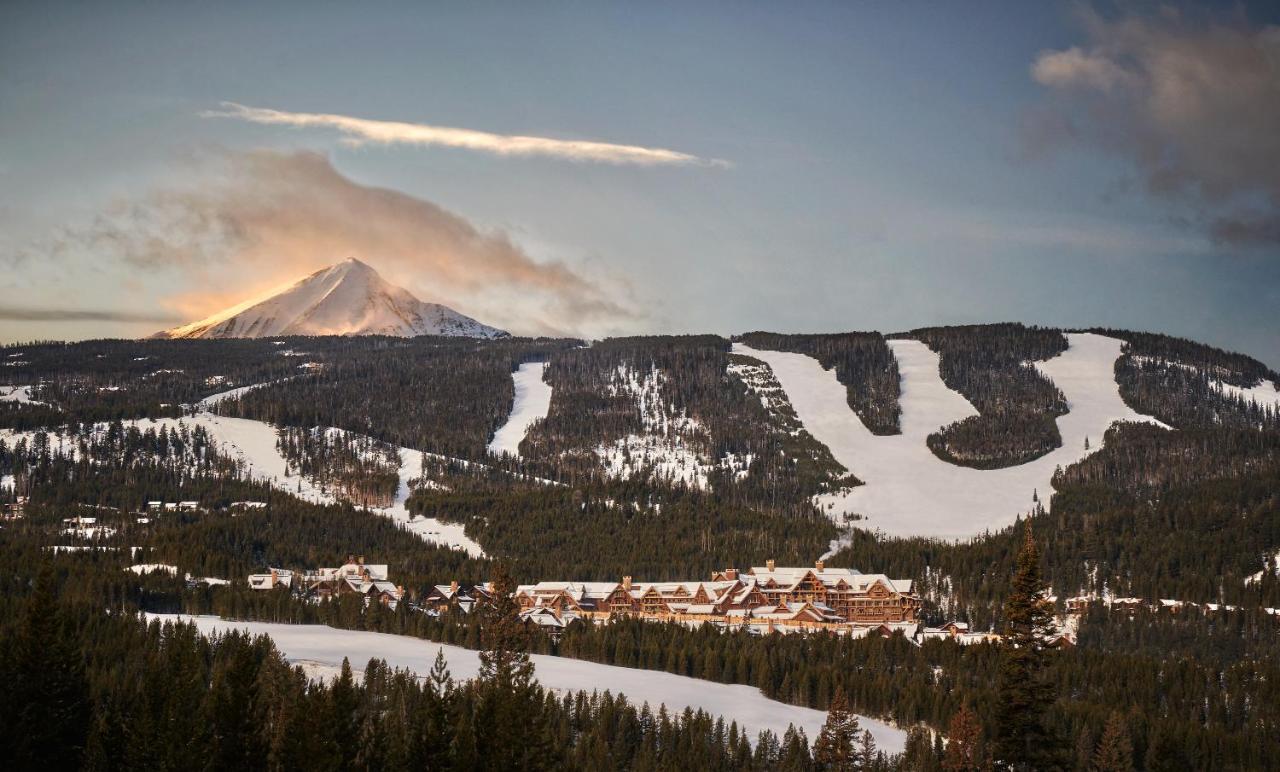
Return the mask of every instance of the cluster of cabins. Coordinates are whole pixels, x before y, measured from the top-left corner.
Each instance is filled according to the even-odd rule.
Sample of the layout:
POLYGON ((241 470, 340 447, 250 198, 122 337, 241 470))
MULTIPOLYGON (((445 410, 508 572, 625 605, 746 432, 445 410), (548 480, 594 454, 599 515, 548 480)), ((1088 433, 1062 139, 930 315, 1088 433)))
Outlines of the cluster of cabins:
POLYGON ((365 564, 363 556, 349 556, 345 564, 336 568, 319 568, 304 572, 296 572, 281 568, 271 568, 268 573, 248 575, 248 583, 252 590, 271 590, 283 587, 309 599, 320 601, 346 596, 355 596, 363 598, 366 604, 377 603, 394 611, 404 596, 404 589, 388 579, 388 566, 384 564, 365 564))
MULTIPOLYGON (((739 626, 761 633, 827 630, 861 634, 877 629, 890 634, 898 629, 911 636, 916 630, 921 602, 908 579, 892 579, 883 574, 863 574, 847 568, 827 568, 821 560, 811 567, 778 567, 773 560, 744 572, 732 568, 714 572, 708 581, 636 582, 626 575, 620 582, 581 582, 547 581, 517 587, 516 597, 526 621, 547 628, 562 628, 579 619, 604 620, 627 617, 700 625, 739 626)), ((423 603, 429 610, 438 612, 457 606, 466 609, 484 601, 491 589, 486 586, 462 587, 455 583, 434 587, 423 603)))

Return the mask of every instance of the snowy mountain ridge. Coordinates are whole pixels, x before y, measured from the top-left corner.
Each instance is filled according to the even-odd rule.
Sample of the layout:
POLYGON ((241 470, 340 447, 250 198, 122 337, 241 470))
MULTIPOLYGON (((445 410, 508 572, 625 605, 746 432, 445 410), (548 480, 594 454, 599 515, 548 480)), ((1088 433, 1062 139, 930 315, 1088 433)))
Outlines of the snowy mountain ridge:
POLYGON ((372 267, 353 257, 316 272, 265 298, 251 300, 197 321, 155 334, 155 338, 252 338, 291 335, 386 335, 403 337, 438 335, 492 339, 509 336, 506 332, 479 322, 443 305, 423 302, 406 290, 384 280, 372 267))

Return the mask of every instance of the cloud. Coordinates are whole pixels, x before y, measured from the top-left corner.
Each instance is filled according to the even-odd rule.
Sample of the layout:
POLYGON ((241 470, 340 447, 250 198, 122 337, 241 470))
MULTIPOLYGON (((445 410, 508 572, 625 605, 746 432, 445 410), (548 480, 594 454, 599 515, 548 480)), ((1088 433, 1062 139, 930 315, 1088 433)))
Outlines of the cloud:
POLYGON ((463 312, 519 334, 610 331, 636 318, 624 286, 605 288, 562 263, 535 260, 500 231, 485 231, 434 203, 398 191, 359 184, 339 173, 325 156, 310 152, 221 152, 193 159, 193 183, 183 188, 158 190, 140 199, 119 202, 86 226, 62 232, 54 254, 89 254, 121 261, 146 275, 170 272, 195 289, 167 297, 162 304, 195 319, 353 255, 426 300, 449 304, 463 312))
POLYGON ((346 143, 356 145, 368 143, 450 147, 503 156, 544 156, 579 162, 589 162, 619 165, 691 165, 727 167, 729 163, 715 159, 703 159, 693 155, 668 149, 576 140, 563 140, 543 137, 503 135, 468 129, 401 122, 374 120, 334 114, 300 113, 245 106, 232 102, 221 102, 221 110, 203 111, 200 116, 210 118, 234 118, 260 124, 300 127, 323 127, 336 129, 346 136, 346 143))
POLYGON ((144 313, 104 310, 68 309, 35 309, 0 306, 0 320, 15 321, 44 321, 59 322, 92 321, 139 323, 172 323, 182 321, 181 317, 175 314, 159 312, 155 313, 144 313))
POLYGON ((1165 9, 1152 14, 1106 19, 1091 13, 1084 17, 1089 44, 1040 54, 1030 68, 1033 79, 1049 90, 1049 103, 1034 111, 1023 128, 1027 147, 1041 149, 1081 143, 1128 159, 1138 171, 1149 194, 1190 209, 1190 221, 1201 225, 1221 243, 1267 245, 1280 244, 1280 27, 1252 25, 1237 15, 1226 19, 1165 9))

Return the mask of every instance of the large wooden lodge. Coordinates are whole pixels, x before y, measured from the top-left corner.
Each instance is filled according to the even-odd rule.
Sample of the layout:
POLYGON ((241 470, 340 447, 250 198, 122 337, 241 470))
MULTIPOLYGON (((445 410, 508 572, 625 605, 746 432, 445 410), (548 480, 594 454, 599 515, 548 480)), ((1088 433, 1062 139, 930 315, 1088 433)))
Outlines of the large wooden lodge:
POLYGON ((519 587, 515 595, 527 618, 542 624, 553 624, 573 618, 601 619, 622 616, 697 624, 741 625, 766 631, 825 630, 849 631, 855 628, 914 629, 921 602, 908 579, 891 579, 883 574, 863 574, 848 568, 827 568, 821 560, 812 567, 777 567, 771 559, 764 566, 754 567, 743 573, 733 567, 712 573, 710 581, 635 582, 627 575, 619 582, 580 582, 548 581, 519 587))

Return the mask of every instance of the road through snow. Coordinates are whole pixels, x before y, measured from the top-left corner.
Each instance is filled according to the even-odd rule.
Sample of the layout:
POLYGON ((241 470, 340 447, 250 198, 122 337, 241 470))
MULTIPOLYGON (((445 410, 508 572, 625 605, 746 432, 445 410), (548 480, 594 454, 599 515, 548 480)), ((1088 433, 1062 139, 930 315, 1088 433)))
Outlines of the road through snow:
MULTIPOLYGON (((670 712, 679 713, 687 707, 738 722, 751 738, 767 728, 781 737, 790 724, 804 729, 811 740, 816 738, 826 717, 824 712, 770 700, 754 687, 723 684, 660 672, 634 669, 547 655, 532 655, 537 680, 546 688, 559 691, 592 691, 609 689, 613 694, 623 693, 637 707, 647 701, 654 709, 664 703, 670 712)), ((475 677, 479 670, 478 652, 407 636, 335 629, 325 626, 229 621, 207 616, 147 615, 163 621, 192 621, 204 635, 236 629, 270 636, 287 661, 302 665, 315 675, 335 675, 345 656, 354 669, 362 669, 371 657, 385 659, 391 667, 410 669, 421 677, 429 672, 437 651, 443 651, 454 679, 463 680, 475 677)), ((862 727, 871 731, 878 747, 890 754, 902 752, 905 742, 905 731, 881 721, 859 716, 862 727)))
POLYGON ((1066 467, 1100 448, 1105 431, 1114 421, 1160 422, 1131 410, 1121 399, 1114 376, 1114 363, 1121 354, 1121 341, 1094 334, 1068 334, 1069 348, 1057 357, 1033 364, 1064 392, 1071 412, 1057 420, 1064 444, 1056 450, 1026 464, 995 470, 977 470, 944 462, 927 449, 926 436, 940 427, 978 413, 964 397, 945 386, 939 373, 939 357, 919 340, 889 340, 898 363, 901 379, 902 435, 874 436, 848 405, 846 388, 814 358, 803 354, 758 350, 736 343, 733 351, 767 362, 809 433, 830 448, 834 458, 867 484, 846 491, 822 496, 818 503, 835 519, 848 512, 864 516, 859 525, 893 536, 930 536, 957 540, 1004 528, 1034 508, 1033 492, 1049 507, 1052 475, 1058 466, 1066 467), (1083 448, 1088 437, 1090 450, 1083 448))

